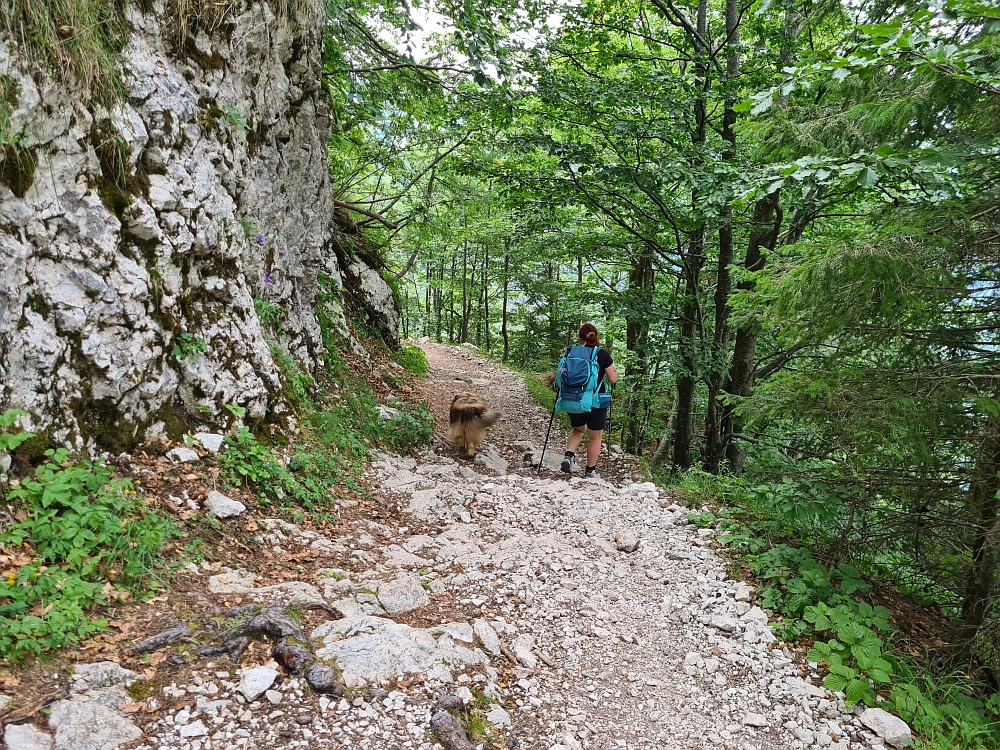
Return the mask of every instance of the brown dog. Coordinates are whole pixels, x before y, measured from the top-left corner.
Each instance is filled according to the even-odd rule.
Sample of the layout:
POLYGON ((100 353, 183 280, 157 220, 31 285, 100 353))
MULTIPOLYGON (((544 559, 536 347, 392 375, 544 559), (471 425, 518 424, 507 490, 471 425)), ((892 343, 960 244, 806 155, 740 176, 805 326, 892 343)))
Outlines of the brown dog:
POLYGON ((470 458, 474 456, 479 445, 484 441, 486 428, 493 425, 503 417, 503 412, 488 409, 487 405, 483 399, 470 393, 459 393, 453 399, 450 410, 450 426, 447 434, 451 440, 466 450, 466 455, 470 458))

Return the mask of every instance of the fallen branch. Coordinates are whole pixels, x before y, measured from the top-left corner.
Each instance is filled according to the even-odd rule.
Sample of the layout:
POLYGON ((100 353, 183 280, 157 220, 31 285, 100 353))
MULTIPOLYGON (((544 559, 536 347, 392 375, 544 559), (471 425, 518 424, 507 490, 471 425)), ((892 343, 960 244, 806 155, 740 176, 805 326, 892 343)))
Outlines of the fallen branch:
POLYGON ((516 657, 510 649, 505 645, 501 642, 500 648, 505 657, 514 665, 518 665, 519 663, 516 657))
POLYGON ((343 209, 360 214, 380 223, 386 227, 393 230, 397 229, 397 225, 379 214, 373 212, 351 203, 334 199, 334 205, 343 209))
POLYGON ((551 668, 556 668, 557 664, 539 650, 537 649, 533 651, 539 658, 541 661, 551 668))

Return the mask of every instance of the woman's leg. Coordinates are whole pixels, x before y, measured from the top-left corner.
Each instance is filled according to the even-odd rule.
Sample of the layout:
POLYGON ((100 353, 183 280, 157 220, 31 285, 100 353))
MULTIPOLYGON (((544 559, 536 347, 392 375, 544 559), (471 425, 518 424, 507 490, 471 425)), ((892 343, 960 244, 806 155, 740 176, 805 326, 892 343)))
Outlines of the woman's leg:
POLYGON ((567 451, 575 453, 576 449, 580 446, 586 429, 586 425, 582 425, 579 427, 574 427, 569 434, 567 446, 567 451))
POLYGON ((587 451, 587 466, 592 467, 596 466, 601 451, 603 430, 591 430, 590 433, 587 451))

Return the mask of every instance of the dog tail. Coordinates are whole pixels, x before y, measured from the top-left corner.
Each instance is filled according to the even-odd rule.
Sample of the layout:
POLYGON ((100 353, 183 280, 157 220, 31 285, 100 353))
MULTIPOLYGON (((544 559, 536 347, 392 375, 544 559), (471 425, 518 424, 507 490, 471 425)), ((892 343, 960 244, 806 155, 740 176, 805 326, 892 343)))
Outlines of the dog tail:
POLYGON ((484 427, 489 427, 499 421, 504 417, 504 413, 496 410, 490 410, 481 415, 480 420, 484 427))

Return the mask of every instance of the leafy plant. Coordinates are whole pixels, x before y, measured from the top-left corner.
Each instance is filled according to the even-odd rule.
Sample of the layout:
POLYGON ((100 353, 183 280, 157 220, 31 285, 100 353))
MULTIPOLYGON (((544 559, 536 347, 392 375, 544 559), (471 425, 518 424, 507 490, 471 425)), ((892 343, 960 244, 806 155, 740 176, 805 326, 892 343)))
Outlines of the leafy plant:
POLYGON ((111 468, 103 462, 72 461, 66 449, 47 450, 48 461, 37 468, 33 478, 27 479, 8 494, 11 500, 21 503, 28 516, 0 535, 1 542, 16 548, 30 543, 34 560, 8 574, 6 585, 0 584, 0 655, 16 660, 71 643, 103 627, 103 620, 87 616, 89 608, 118 594, 111 582, 121 591, 141 593, 155 585, 153 572, 158 565, 156 551, 176 529, 168 519, 148 510, 129 480, 115 479, 111 468))
POLYGON ((16 409, 11 409, 0 415, 0 451, 12 451, 35 435, 29 432, 14 432, 10 433, 5 430, 15 424, 21 416, 27 416, 26 412, 16 409))
POLYGON ((260 322, 265 326, 273 328, 280 336, 282 333, 281 323, 287 315, 287 311, 284 307, 272 303, 265 298, 261 297, 254 297, 254 303, 255 311, 260 322))
POLYGON ((424 377, 428 374, 429 366, 425 355, 422 349, 418 346, 410 344, 403 344, 400 348, 394 355, 395 360, 407 370, 417 376, 424 377))
POLYGON ((177 335, 172 351, 173 356, 177 359, 181 361, 194 358, 200 353, 207 353, 209 350, 206 341, 202 337, 189 333, 182 333, 177 335))
POLYGON ((687 514, 687 520, 691 523, 700 528, 709 528, 713 527, 716 521, 716 515, 708 511, 692 513, 687 514))
POLYGON ((809 661, 828 664, 829 672, 823 685, 833 691, 843 691, 849 703, 863 702, 869 705, 876 705, 875 690, 891 682, 895 669, 882 651, 883 642, 871 626, 888 632, 888 611, 881 607, 875 608, 865 605, 866 611, 861 611, 856 602, 854 607, 843 605, 831 608, 821 602, 815 606, 806 608, 804 619, 812 624, 817 632, 833 631, 835 637, 825 642, 817 641, 807 655, 809 661))
POLYGON ((245 132, 250 129, 246 118, 242 111, 233 106, 223 104, 220 108, 223 114, 224 119, 227 125, 240 132, 245 132))

